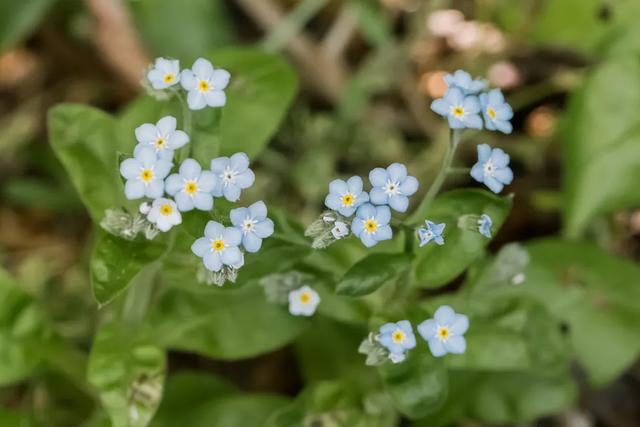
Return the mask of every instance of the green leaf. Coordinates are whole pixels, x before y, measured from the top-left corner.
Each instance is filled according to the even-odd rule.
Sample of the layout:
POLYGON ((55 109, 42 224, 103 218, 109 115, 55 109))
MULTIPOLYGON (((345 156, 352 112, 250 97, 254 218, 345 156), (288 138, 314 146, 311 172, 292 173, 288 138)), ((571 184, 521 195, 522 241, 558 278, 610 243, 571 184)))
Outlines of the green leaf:
POLYGON ((184 0, 177 2, 170 0, 140 0, 135 2, 129 2, 142 36, 156 55, 183 59, 182 68, 190 67, 192 62, 208 50, 230 44, 233 38, 226 2, 213 2, 206 0, 184 0), (180 28, 179 36, 168 28, 180 28))
POLYGON ((0 2, 0 53, 4 51, 20 41, 23 37, 28 36, 39 23, 49 8, 53 4, 53 0, 24 0, 20 1, 6 1, 0 2))
POLYGON ((104 408, 109 414, 113 427, 144 427, 150 422, 161 400, 166 367, 166 356, 163 350, 150 343, 150 339, 122 324, 115 323, 101 326, 96 335, 90 356, 88 371, 88 380, 98 391, 104 408))
POLYGON ((565 214, 566 230, 570 236, 578 235, 595 216, 636 205, 640 202, 640 187, 636 184, 640 178, 640 152, 637 148, 640 143, 640 130, 634 110, 640 108, 640 88, 637 84, 637 79, 640 74, 640 59, 636 56, 626 56, 607 61, 596 68, 587 78, 583 88, 572 96, 567 113, 566 128, 566 194, 565 214))
POLYGON ((490 240, 483 236, 478 231, 460 228, 458 224, 459 218, 464 215, 477 215, 486 214, 490 216, 493 222, 492 233, 496 234, 504 221, 511 207, 512 197, 500 197, 483 190, 471 189, 461 189, 446 193, 436 198, 426 213, 425 218, 437 223, 445 223, 444 237, 445 243, 442 247, 432 243, 417 249, 415 261, 415 278, 419 287, 435 287, 443 285, 455 278, 484 253, 484 249, 490 240))
POLYGON ((5 386, 21 381, 30 376, 43 360, 46 343, 51 339, 52 335, 43 312, 32 299, 14 281, 7 273, 0 269, 0 386, 5 386))
POLYGON ((291 66, 279 56, 266 53, 256 49, 235 47, 213 52, 209 57, 214 66, 226 69, 231 73, 231 82, 226 91, 227 103, 223 109, 219 125, 220 155, 227 156, 239 152, 244 152, 253 157, 260 153, 281 123, 297 91, 297 77, 291 66))
POLYGON ((90 263, 91 283, 94 296, 99 304, 103 305, 110 302, 127 288, 132 281, 141 271, 144 267, 156 260, 164 253, 165 247, 161 244, 144 241, 127 241, 111 235, 103 233, 97 241, 90 263))
POLYGON ((357 297, 372 293, 389 280, 401 273, 404 269, 408 267, 412 259, 408 254, 404 253, 394 254, 376 253, 368 256, 354 265, 342 278, 338 283, 336 289, 337 294, 357 297))
POLYGON ((286 307, 267 302, 262 288, 256 285, 239 286, 230 283, 221 289, 195 283, 188 286, 187 280, 195 282, 195 275, 177 274, 170 277, 163 274, 163 278, 170 284, 152 305, 149 321, 149 325, 154 328, 156 340, 160 345, 174 349, 185 350, 225 360, 233 360, 251 357, 263 354, 285 345, 295 339, 308 324, 307 320, 290 315, 286 307))
POLYGON ((125 198, 123 185, 119 173, 117 155, 121 145, 134 145, 128 141, 117 141, 114 130, 115 120, 110 116, 97 109, 81 105, 63 104, 51 109, 48 116, 49 137, 54 151, 69 175, 74 186, 95 222, 99 222, 107 208, 131 205, 125 198))

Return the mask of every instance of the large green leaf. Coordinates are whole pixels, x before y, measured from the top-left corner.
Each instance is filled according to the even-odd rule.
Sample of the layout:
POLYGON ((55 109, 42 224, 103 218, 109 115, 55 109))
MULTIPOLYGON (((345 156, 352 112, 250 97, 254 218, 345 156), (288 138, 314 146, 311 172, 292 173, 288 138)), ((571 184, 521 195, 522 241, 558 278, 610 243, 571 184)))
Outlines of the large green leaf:
POLYGON ((54 1, 52 0, 22 0, 20 1, 4 1, 0 2, 0 53, 6 50, 29 34, 40 21, 54 1))
POLYGON ((23 380, 33 373, 46 355, 45 346, 52 336, 51 331, 47 324, 43 311, 39 308, 29 295, 24 292, 20 288, 7 273, 0 269, 0 385, 4 386, 23 380))
POLYGON ((115 137, 115 120, 104 112, 90 107, 70 104, 62 104, 50 110, 48 118, 49 135, 54 152, 64 166, 81 198, 95 222, 99 222, 103 216, 105 209, 128 205, 119 173, 117 153, 124 144, 115 137))
POLYGON ((408 254, 404 253, 395 254, 377 253, 368 256, 354 265, 342 278, 338 283, 336 287, 336 291, 339 295, 358 296, 366 295, 373 292, 388 281, 399 274, 408 267, 412 259, 408 254))
POLYGON ((163 245, 157 243, 133 241, 127 241, 108 234, 102 234, 97 241, 90 263, 92 289, 97 302, 101 305, 107 304, 127 288, 134 278, 140 273, 143 268, 157 259, 162 255, 165 249, 163 245))
POLYGON ((471 189, 461 189, 446 193, 436 198, 425 214, 425 218, 437 223, 445 223, 446 227, 443 234, 445 242, 444 246, 439 246, 432 242, 422 248, 418 248, 415 263, 415 276, 418 286, 425 287, 437 287, 445 284, 463 272, 468 266, 482 255, 485 247, 490 240, 483 236, 476 230, 469 230, 458 226, 459 218, 465 215, 489 215, 493 222, 492 232, 496 234, 508 214, 512 203, 512 197, 500 197, 483 190, 471 189))
MULTIPOLYGON (((131 7, 143 38, 158 56, 181 58, 186 61, 193 61, 204 52, 213 48, 228 45, 232 38, 232 32, 226 2, 203 0, 183 0, 179 2, 171 0, 141 0, 129 3, 131 7), (180 29, 178 34, 170 29, 180 29)), ((192 65, 183 62, 182 67, 192 65)))
POLYGON ((148 338, 123 324, 114 323, 101 326, 95 337, 90 356, 88 371, 88 380, 98 391, 104 408, 109 414, 113 427, 144 427, 150 422, 161 400, 166 367, 166 358, 164 350, 152 344, 148 338))
POLYGON ((571 99, 566 118, 566 189, 565 220, 568 233, 574 235, 580 233, 594 216, 619 209, 637 205, 640 201, 640 187, 636 184, 640 179, 640 125, 634 112, 640 107, 640 87, 637 83, 640 73, 640 59, 636 56, 627 56, 609 60, 596 68, 587 79, 583 88, 574 94, 571 99))

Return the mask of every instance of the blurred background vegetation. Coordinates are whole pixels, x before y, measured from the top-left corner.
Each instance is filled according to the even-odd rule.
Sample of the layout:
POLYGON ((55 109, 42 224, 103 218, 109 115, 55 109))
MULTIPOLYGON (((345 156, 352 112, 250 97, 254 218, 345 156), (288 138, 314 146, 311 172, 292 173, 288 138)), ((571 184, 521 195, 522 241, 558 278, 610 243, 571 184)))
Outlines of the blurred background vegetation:
MULTIPOLYGON (((0 279, 18 284, 22 292, 2 290, 1 297, 17 301, 9 309, 0 303, 0 425, 64 426, 101 425, 102 415, 95 413, 91 395, 66 367, 81 355, 62 353, 45 367, 39 365, 38 342, 51 332, 87 351, 91 345, 99 311, 90 290, 88 264, 94 233, 89 217, 48 143, 46 121, 48 108, 63 101, 89 104, 115 114, 140 95, 142 72, 155 56, 180 58, 184 67, 205 53, 239 44, 251 44, 282 55, 297 69, 300 90, 281 127, 256 160, 257 181, 248 196, 286 209, 306 225, 320 212, 330 179, 347 174, 365 174, 374 167, 402 161, 423 184, 431 182, 447 145, 447 127, 427 107, 445 91, 442 74, 461 67, 503 89, 515 111, 513 135, 466 133, 466 139, 502 147, 511 154, 516 180, 508 190, 516 194, 513 210, 491 247, 494 251, 506 243, 556 235, 592 241, 607 252, 637 260, 640 254, 640 145, 640 2, 634 0, 157 0, 0 0, 0 264, 5 267, 0 279), (12 310, 36 304, 44 322, 22 325, 29 338, 19 350, 9 344, 16 331, 12 310)), ((585 326, 583 363, 594 370, 573 369, 577 388, 526 390, 527 374, 504 374, 505 417, 495 417, 495 400, 471 402, 463 416, 450 416, 466 426, 527 421, 526 425, 631 427, 640 425, 640 367, 636 361, 640 343, 638 292, 617 297, 630 298, 629 309, 614 320, 585 326), (623 351, 613 347, 616 368, 599 370, 609 359, 587 360, 594 348, 612 345, 600 336, 614 335, 626 343, 623 351), (619 330, 621 322, 632 329, 619 330)), ((308 367, 295 364, 294 353, 322 350, 299 342, 263 356, 235 362, 222 362, 184 352, 170 352, 169 371, 180 374, 168 386, 169 403, 160 408, 158 423, 176 424, 160 415, 180 412, 181 405, 204 393, 237 390, 295 396, 302 390, 308 367), (213 383, 185 370, 218 374, 228 382, 213 383)), ((207 418, 253 411, 239 402, 208 409, 207 418)), ((625 264, 610 282, 629 281, 638 288, 640 278, 625 264)), ((460 163, 473 163, 476 144, 466 144, 459 152, 460 163)), ((484 395, 480 376, 471 385, 458 384, 459 390, 484 395)), ((275 397, 261 402, 261 414, 283 403, 275 397)), ((448 186, 472 185, 468 176, 450 180, 448 186)), ((361 330, 348 328, 347 341, 357 343, 361 330)), ((339 327, 326 321, 319 337, 339 327)), ((332 397, 331 383, 318 392, 332 397)), ((606 306, 609 289, 597 295, 606 306)), ((260 415, 243 426, 259 425, 260 415)), ((327 419, 317 426, 341 425, 327 419)))

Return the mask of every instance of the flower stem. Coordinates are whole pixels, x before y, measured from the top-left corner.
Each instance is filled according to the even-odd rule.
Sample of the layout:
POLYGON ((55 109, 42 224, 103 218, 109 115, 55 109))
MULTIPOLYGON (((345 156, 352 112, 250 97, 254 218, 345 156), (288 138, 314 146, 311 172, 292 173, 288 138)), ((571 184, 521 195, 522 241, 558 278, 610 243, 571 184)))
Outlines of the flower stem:
MULTIPOLYGON (((183 127, 183 131, 192 138, 192 114, 184 97, 179 91, 176 91, 176 95, 181 105, 182 111, 183 127)), ((192 157, 192 149, 193 143, 188 144, 188 152, 187 157, 192 157)), ((181 150, 182 156, 177 160, 181 161, 184 160, 184 154, 185 150, 181 150)))
POLYGON ((422 218, 426 213, 431 204, 441 188, 447 175, 453 170, 451 167, 455 152, 460 142, 461 134, 461 130, 451 129, 449 143, 440 169, 419 207, 409 219, 409 223, 416 223, 421 221, 425 218, 422 218))

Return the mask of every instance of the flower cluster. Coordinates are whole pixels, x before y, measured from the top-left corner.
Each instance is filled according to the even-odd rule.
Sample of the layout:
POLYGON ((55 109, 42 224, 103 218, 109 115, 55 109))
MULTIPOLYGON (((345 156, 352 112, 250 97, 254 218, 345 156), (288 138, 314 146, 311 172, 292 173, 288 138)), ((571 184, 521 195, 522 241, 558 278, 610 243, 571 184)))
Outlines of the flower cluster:
POLYGON ((408 175, 406 166, 398 163, 393 163, 385 169, 381 168, 374 168, 369 174, 369 178, 372 188, 368 193, 364 190, 363 179, 358 176, 353 176, 346 181, 338 179, 331 182, 329 186, 329 193, 325 199, 325 206, 334 212, 327 212, 307 229, 306 235, 314 238, 314 247, 325 247, 337 240, 346 236, 351 232, 367 247, 375 246, 378 242, 391 239, 393 234, 390 225, 392 209, 398 212, 406 212, 409 203, 409 199, 418 189, 419 184, 416 178, 408 175))
MULTIPOLYGON (((463 354, 466 350, 466 341, 464 337, 469 325, 468 317, 457 313, 450 307, 445 305, 438 308, 432 319, 426 319, 417 326, 418 333, 426 341, 433 356, 441 357, 448 353, 455 354, 463 354)), ((367 355, 367 364, 379 364, 388 359, 395 363, 405 361, 408 351, 416 347, 416 340, 411 323, 407 320, 402 320, 395 323, 387 323, 381 326, 377 334, 373 334, 361 344, 360 352, 367 355)))
POLYGON ((157 58, 154 65, 149 69, 146 76, 152 88, 156 90, 164 90, 180 84, 183 89, 187 91, 187 102, 190 110, 200 110, 206 107, 223 107, 226 103, 226 96, 224 89, 229 85, 230 73, 223 69, 215 69, 209 60, 200 58, 195 61, 191 69, 185 69, 181 71, 179 61, 162 58, 157 58))
POLYGON ((263 287, 268 301, 283 305, 288 304, 289 312, 295 316, 303 316, 308 317, 313 315, 321 301, 320 296, 310 285, 313 280, 312 276, 295 271, 291 271, 283 274, 273 274, 265 277, 260 280, 259 284, 263 287))
POLYGON ((493 131, 497 130, 503 133, 508 134, 512 132, 512 126, 510 122, 513 116, 513 110, 505 100, 502 92, 498 89, 493 89, 486 93, 479 93, 486 88, 486 83, 481 80, 472 78, 469 73, 459 70, 452 74, 447 74, 444 79, 448 86, 448 90, 442 98, 434 100, 431 105, 431 109, 438 114, 448 119, 449 125, 452 129, 462 129, 466 128, 479 129, 485 128, 493 131))

